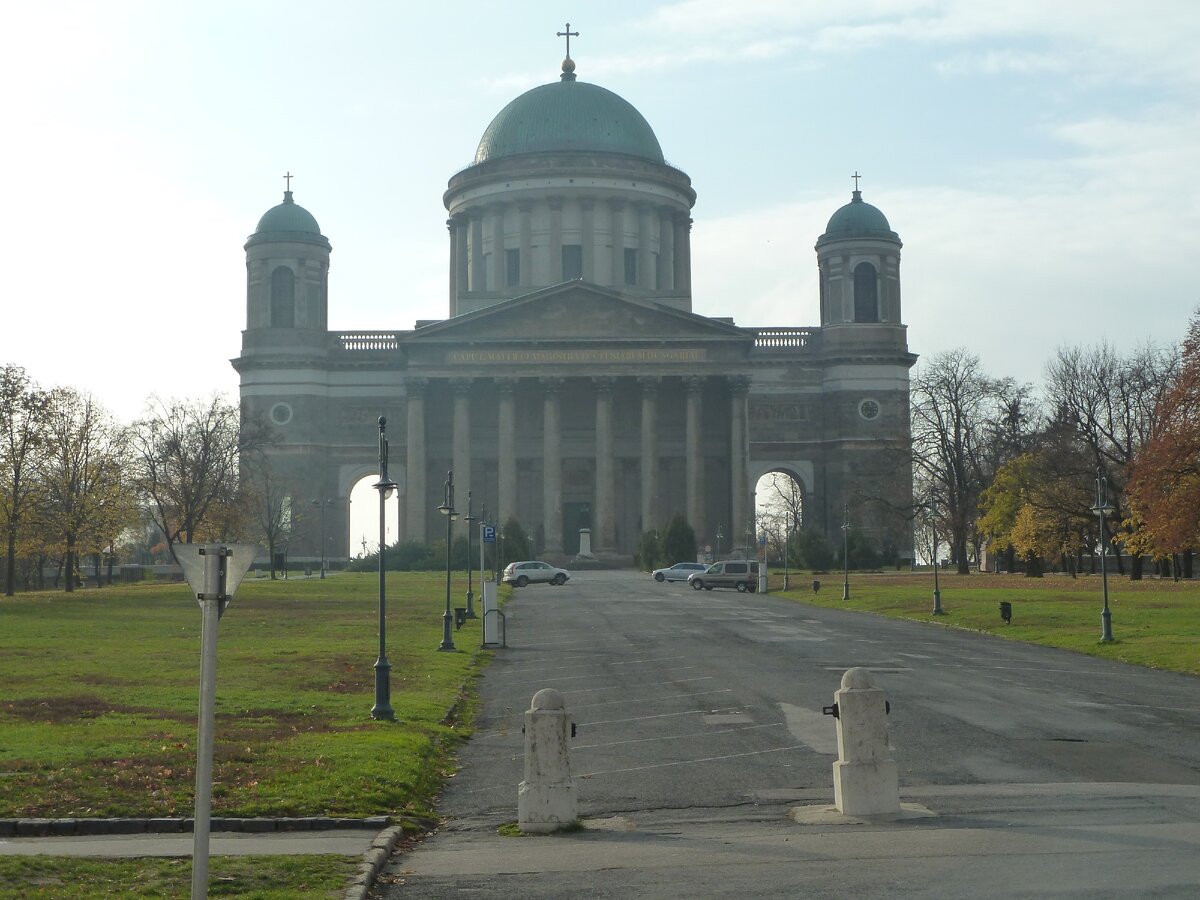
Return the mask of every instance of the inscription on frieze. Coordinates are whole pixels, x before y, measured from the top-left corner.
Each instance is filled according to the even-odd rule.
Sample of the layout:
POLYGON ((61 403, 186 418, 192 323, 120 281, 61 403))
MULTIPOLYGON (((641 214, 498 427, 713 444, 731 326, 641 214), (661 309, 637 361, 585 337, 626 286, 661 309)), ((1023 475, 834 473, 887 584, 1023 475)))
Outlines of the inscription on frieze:
POLYGON ((579 349, 575 350, 489 350, 449 351, 448 362, 457 364, 504 363, 560 364, 579 364, 645 362, 703 362, 708 358, 705 349, 579 349))
POLYGON ((804 422, 809 420, 809 413, 807 404, 796 402, 770 401, 753 401, 750 406, 750 420, 757 422, 804 422))

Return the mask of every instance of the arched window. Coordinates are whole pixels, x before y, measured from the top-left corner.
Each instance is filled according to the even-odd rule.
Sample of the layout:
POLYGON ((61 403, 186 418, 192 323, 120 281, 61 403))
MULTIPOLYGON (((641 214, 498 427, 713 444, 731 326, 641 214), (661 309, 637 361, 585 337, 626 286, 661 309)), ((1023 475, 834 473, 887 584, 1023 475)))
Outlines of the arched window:
POLYGON ((876 270, 874 266, 867 262, 861 262, 854 268, 854 322, 880 322, 876 270))
POLYGON ((271 327, 295 327, 295 276, 291 269, 285 266, 279 266, 272 272, 271 281, 271 327))

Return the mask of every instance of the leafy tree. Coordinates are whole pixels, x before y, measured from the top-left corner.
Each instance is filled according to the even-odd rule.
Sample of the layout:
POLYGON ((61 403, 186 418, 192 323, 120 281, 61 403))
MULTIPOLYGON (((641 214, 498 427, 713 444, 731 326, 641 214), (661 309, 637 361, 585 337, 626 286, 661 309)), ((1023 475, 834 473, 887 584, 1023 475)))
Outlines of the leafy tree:
POLYGON ((528 560, 531 556, 531 552, 528 537, 516 517, 510 517, 504 525, 501 537, 503 544, 500 567, 504 567, 510 562, 528 560))
POLYGON ((33 384, 22 367, 7 365, 0 368, 0 527, 5 537, 5 595, 12 596, 15 590, 17 551, 23 528, 39 497, 39 488, 33 472, 44 442, 43 423, 46 396, 33 384))
POLYGON ((1200 538, 1200 309, 1193 314, 1183 345, 1180 369, 1156 407, 1150 433, 1131 461, 1126 489, 1130 508, 1125 524, 1140 532, 1140 539, 1131 543, 1131 549, 1150 553, 1158 559, 1168 558, 1195 546, 1200 538))
POLYGON ((671 564, 682 561, 691 561, 697 559, 697 545, 694 531, 683 516, 677 513, 670 520, 664 533, 662 543, 664 561, 671 564))
POLYGON ((814 570, 826 570, 832 567, 834 560, 834 552, 827 536, 816 528, 809 527, 797 530, 794 544, 797 562, 797 567, 803 567, 814 570))
POLYGON ((47 493, 44 512, 48 525, 61 541, 65 552, 66 590, 74 590, 78 551, 95 551, 113 542, 117 534, 135 520, 131 486, 126 483, 124 474, 128 469, 127 434, 107 412, 88 396, 67 388, 56 388, 47 395, 45 425, 46 451, 40 462, 39 477, 47 493))
POLYGON ((640 570, 651 571, 659 567, 659 563, 663 558, 660 536, 657 530, 643 532, 639 538, 634 555, 634 563, 640 570))

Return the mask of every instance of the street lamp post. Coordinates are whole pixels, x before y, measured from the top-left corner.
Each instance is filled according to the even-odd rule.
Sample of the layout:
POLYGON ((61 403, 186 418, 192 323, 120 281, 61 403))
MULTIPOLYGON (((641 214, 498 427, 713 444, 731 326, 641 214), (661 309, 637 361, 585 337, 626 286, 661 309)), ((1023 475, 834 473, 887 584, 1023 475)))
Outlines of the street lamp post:
MULTIPOLYGON (((468 588, 466 594, 466 617, 470 619, 477 618, 473 606, 473 579, 471 541, 474 523, 481 519, 472 515, 472 492, 468 490, 468 506, 467 515, 463 518, 467 525, 467 556, 468 588)), ((482 542, 480 543, 480 551, 482 556, 482 542)))
POLYGON ((320 560, 320 578, 323 580, 326 576, 326 517, 325 519, 326 508, 334 502, 331 498, 323 501, 314 499, 312 505, 320 508, 320 527, 321 537, 320 560))
POLYGON ((1099 642, 1110 642, 1114 641, 1111 624, 1111 613, 1108 601, 1108 591, 1106 561, 1108 543, 1105 525, 1105 516, 1115 511, 1108 499, 1108 489, 1107 478, 1098 467, 1096 480, 1097 498, 1092 511, 1097 513, 1099 520, 1100 534, 1101 567, 1103 591, 1102 628, 1102 635, 1099 642))
POLYGON ((716 554, 713 561, 717 563, 720 559, 720 552, 721 542, 724 536, 723 525, 718 524, 716 535, 716 554))
POLYGON ((447 472, 447 478, 445 484, 445 498, 443 504, 436 509, 446 518, 446 602, 443 623, 443 638, 438 651, 455 651, 455 647, 452 637, 453 616, 451 610, 451 558, 452 524, 458 514, 454 508, 453 485, 453 470, 447 472))
POLYGON ((850 600, 850 594, 848 576, 849 567, 848 554, 848 534, 850 527, 847 504, 844 509, 844 523, 841 527, 843 531, 843 547, 844 569, 843 600, 850 600))
POLYGON ((371 711, 371 718, 379 720, 394 720, 394 711, 390 703, 390 667, 386 655, 386 594, 385 579, 386 519, 386 502, 392 495, 397 485, 388 478, 388 444, 385 432, 387 419, 381 415, 378 420, 379 432, 379 454, 380 476, 374 487, 379 493, 379 532, 378 565, 379 592, 378 623, 379 650, 375 667, 375 703, 371 711))
POLYGON ((788 556, 791 525, 791 515, 790 511, 786 511, 784 525, 785 525, 784 558, 784 565, 785 569, 783 583, 783 589, 786 591, 789 587, 789 579, 788 556))
POLYGON ((749 559, 749 554, 754 550, 754 532, 752 524, 748 524, 745 533, 745 549, 744 558, 749 559))
POLYGON ((934 580, 934 600, 933 615, 943 615, 939 583, 938 544, 936 526, 936 517, 937 513, 936 500, 930 500, 930 508, 932 539, 932 556, 934 580))

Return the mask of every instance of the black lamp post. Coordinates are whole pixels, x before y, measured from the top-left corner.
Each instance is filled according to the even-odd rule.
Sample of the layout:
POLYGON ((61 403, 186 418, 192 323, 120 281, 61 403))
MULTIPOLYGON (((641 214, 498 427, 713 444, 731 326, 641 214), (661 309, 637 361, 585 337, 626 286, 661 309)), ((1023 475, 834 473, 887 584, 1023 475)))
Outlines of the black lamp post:
POLYGON ((1110 642, 1114 641, 1111 624, 1111 612, 1109 607, 1106 562, 1108 542, 1106 534, 1105 521, 1105 516, 1112 513, 1114 509, 1108 499, 1108 489, 1107 478, 1098 467, 1096 481, 1097 496, 1096 505, 1091 509, 1099 516, 1100 536, 1101 568, 1103 589, 1102 634, 1099 642, 1110 642))
POLYGON ((445 498, 443 504, 436 509, 446 518, 446 601, 443 625, 443 639, 437 650, 442 651, 452 651, 456 650, 452 637, 453 616, 451 609, 451 558, 452 522, 458 515, 454 508, 453 485, 453 470, 447 472, 447 478, 445 484, 445 498))
POLYGON ((929 509, 931 518, 933 567, 934 581, 934 605, 932 615, 943 615, 944 611, 942 607, 939 583, 938 544, 936 525, 937 508, 935 499, 931 499, 929 509))
MULTIPOLYGON (((466 566, 468 574, 468 587, 466 595, 466 617, 470 619, 477 618, 473 606, 473 579, 471 543, 474 523, 480 520, 472 514, 472 492, 468 490, 468 506, 467 515, 463 518, 467 525, 467 559, 466 566)), ((479 549, 482 555, 482 543, 479 549)))
POLYGON ((724 536, 723 525, 718 524, 716 535, 716 553, 713 562, 718 562, 720 559, 720 554, 721 542, 724 536))
POLYGON ((379 536, 378 559, 379 591, 378 633, 379 637, 379 651, 375 667, 375 704, 371 711, 372 719, 394 720, 394 711, 390 703, 390 667, 386 655, 386 599, 385 576, 386 518, 386 502, 392 495, 397 485, 388 478, 388 444, 385 433, 386 418, 382 416, 378 418, 379 432, 379 454, 380 474, 379 481, 373 486, 379 493, 379 536))
POLYGON ((848 552, 848 534, 850 527, 847 504, 844 509, 844 524, 840 527, 843 531, 843 547, 844 569, 843 600, 850 600, 850 594, 848 576, 849 567, 848 552))
POLYGON ((320 525, 321 537, 320 560, 320 578, 323 580, 326 576, 326 545, 327 541, 326 532, 326 523, 325 512, 327 507, 333 504, 333 499, 327 499, 323 501, 314 499, 312 505, 320 508, 320 525))

